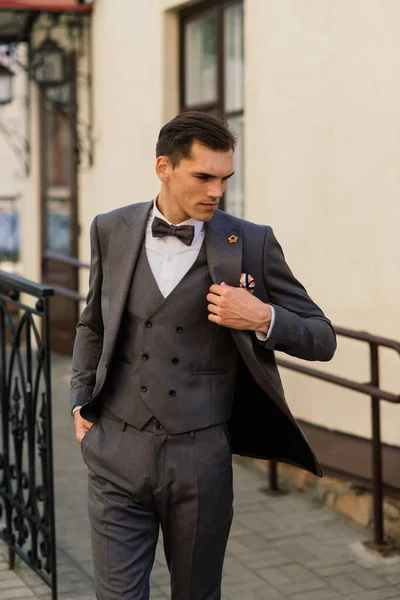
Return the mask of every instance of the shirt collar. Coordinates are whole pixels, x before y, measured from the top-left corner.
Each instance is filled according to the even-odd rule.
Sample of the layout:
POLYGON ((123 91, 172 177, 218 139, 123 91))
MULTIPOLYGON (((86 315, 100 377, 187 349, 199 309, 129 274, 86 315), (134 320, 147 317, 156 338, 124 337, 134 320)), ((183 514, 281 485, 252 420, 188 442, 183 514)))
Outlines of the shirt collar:
MULTIPOLYGON (((194 226, 194 235, 192 244, 197 238, 203 230, 204 226, 204 222, 197 220, 193 218, 189 218, 189 219, 185 221, 174 225, 178 226, 185 225, 190 225, 194 226)), ((156 203, 157 197, 153 203, 153 211, 150 215, 150 222, 151 224, 155 216, 165 221, 170 225, 172 224, 159 210, 156 203)))

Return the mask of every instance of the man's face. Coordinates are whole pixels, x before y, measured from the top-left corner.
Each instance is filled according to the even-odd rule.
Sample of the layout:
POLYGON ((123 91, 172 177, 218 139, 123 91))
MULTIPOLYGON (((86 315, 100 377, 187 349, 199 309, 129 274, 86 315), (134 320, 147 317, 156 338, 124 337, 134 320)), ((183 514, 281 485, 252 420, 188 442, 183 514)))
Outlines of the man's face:
POLYGON ((175 168, 166 157, 158 157, 156 167, 157 173, 164 185, 158 200, 158 207, 167 219, 173 223, 179 223, 191 218, 206 222, 212 218, 227 187, 229 178, 233 175, 233 151, 215 151, 195 141, 192 146, 190 159, 182 159, 175 168))

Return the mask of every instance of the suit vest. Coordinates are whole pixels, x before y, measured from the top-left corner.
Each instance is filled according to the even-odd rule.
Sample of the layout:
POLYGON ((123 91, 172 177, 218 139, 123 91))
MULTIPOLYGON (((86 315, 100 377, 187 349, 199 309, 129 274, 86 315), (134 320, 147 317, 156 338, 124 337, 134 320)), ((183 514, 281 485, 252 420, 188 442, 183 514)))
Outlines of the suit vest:
POLYGON ((195 262, 183 278, 166 298, 162 296, 150 268, 143 243, 139 256, 121 324, 113 360, 102 395, 103 404, 117 416, 131 425, 140 429, 154 416, 169 433, 175 434, 208 427, 229 421, 235 388, 238 352, 228 329, 209 322, 206 296, 212 283, 207 264, 204 242, 195 262))

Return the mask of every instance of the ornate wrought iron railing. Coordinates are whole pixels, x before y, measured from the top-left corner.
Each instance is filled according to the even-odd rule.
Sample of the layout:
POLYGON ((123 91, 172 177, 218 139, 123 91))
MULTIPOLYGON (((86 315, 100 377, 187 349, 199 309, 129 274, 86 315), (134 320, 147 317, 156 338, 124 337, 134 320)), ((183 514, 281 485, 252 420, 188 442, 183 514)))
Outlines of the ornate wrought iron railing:
POLYGON ((24 561, 51 587, 53 600, 57 598, 55 523, 51 404, 51 381, 49 319, 49 303, 54 290, 46 285, 35 284, 20 277, 0 271, 0 442, 0 536, 9 547, 9 566, 14 569, 16 554, 24 561))

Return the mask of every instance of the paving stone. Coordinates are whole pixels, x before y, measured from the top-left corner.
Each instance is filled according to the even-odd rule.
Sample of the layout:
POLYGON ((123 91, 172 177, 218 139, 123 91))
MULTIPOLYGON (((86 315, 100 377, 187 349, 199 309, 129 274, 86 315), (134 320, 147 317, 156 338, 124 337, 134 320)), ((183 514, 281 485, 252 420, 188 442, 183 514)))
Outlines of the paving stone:
POLYGON ((288 600, 288 597, 284 595, 271 586, 263 582, 260 587, 254 585, 250 590, 248 586, 244 588, 233 588, 231 589, 223 588, 223 600, 288 600))
POLYGON ((352 579, 350 575, 345 574, 343 575, 339 575, 328 577, 327 581, 332 587, 337 589, 343 593, 348 593, 348 594, 360 592, 364 591, 364 587, 352 579))
POLYGON ((223 582, 222 588, 224 596, 228 598, 241 598, 239 599, 247 598, 247 594, 256 590, 262 590, 264 594, 264 598, 268 598, 267 591, 274 588, 269 586, 263 581, 254 576, 251 580, 242 584, 227 585, 223 582))
POLYGON ((365 588, 366 590, 384 588, 386 584, 386 582, 384 578, 376 576, 376 575, 364 569, 364 570, 353 571, 349 576, 355 581, 365 588))
POLYGON ((299 594, 305 592, 312 592, 316 590, 323 590, 329 587, 328 586, 327 583, 321 579, 315 577, 307 581, 300 582, 288 584, 281 586, 281 591, 285 594, 291 598, 294 595, 299 594))
POLYGON ((325 589, 321 589, 313 591, 309 591, 297 593, 291 596, 291 600, 343 600, 344 596, 340 595, 339 597, 337 590, 333 590, 329 588, 325 589))
POLYGON ((275 587, 279 589, 280 586, 286 584, 290 583, 290 579, 288 576, 281 572, 281 570, 277 568, 268 568, 270 569, 265 569, 258 571, 258 574, 269 583, 275 587))
POLYGON ((389 575, 384 577, 384 579, 387 584, 398 585, 400 584, 400 573, 396 574, 389 575))
POLYGON ((329 566, 315 567, 310 565, 314 572, 321 577, 328 577, 332 575, 336 575, 347 574, 351 573, 358 569, 359 567, 353 563, 341 563, 339 564, 334 564, 329 566))
POLYGON ((393 587, 385 587, 379 589, 367 591, 367 590, 357 594, 351 594, 350 596, 351 600, 400 600, 399 590, 393 587))
POLYGON ((20 586, 12 589, 8 589, 1 590, 1 600, 15 600, 28 597, 34 598, 33 592, 29 590, 26 586, 20 586))

